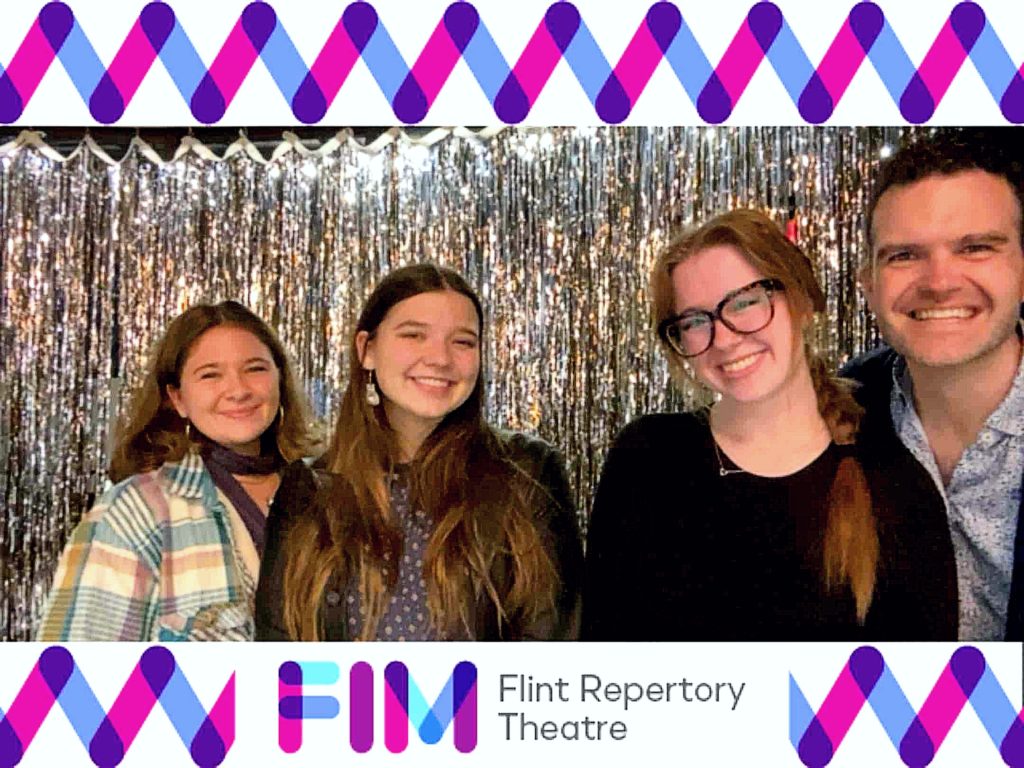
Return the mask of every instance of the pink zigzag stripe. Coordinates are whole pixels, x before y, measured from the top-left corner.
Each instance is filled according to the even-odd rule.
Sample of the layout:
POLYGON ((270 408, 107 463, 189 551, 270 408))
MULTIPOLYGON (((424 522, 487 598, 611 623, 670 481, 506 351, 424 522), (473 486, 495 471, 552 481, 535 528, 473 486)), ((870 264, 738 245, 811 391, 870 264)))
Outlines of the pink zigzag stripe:
POLYGON ((528 102, 532 108, 553 72, 555 67, 561 60, 562 54, 547 28, 546 21, 542 20, 514 67, 513 72, 527 98, 528 102))
MULTIPOLYGON (((985 22, 978 3, 964 2, 955 7, 908 85, 901 82, 904 67, 886 66, 880 73, 904 117, 914 123, 930 119, 969 56, 958 34, 975 35, 975 24, 985 22)), ((276 16, 266 3, 249 3, 193 94, 185 96, 194 116, 208 123, 221 120, 259 56, 246 32, 251 21, 260 36, 277 28, 276 16)), ((93 115, 102 122, 117 122, 141 85, 157 56, 140 24, 148 16, 145 7, 98 85, 75 80, 93 115)), ((557 16, 543 18, 512 70, 516 92, 491 94, 500 119, 521 122, 536 103, 563 56, 559 46, 564 36, 556 30, 557 16)), ((8 66, 0 112, 8 123, 21 116, 55 58, 42 21, 64 21, 71 8, 61 1, 43 7, 8 66)), ((824 87, 803 92, 796 105, 812 123, 828 119, 865 60, 849 21, 864 18, 862 4, 854 6, 815 72, 824 87)), ((749 14, 740 26, 713 72, 724 90, 704 88, 697 112, 711 122, 725 121, 742 97, 766 55, 756 40, 749 14)), ((623 91, 599 89, 596 107, 600 118, 619 123, 636 104, 664 56, 645 20, 639 26, 612 71, 623 91)), ((409 74, 410 88, 391 95, 396 114, 410 114, 413 122, 421 120, 439 95, 461 58, 442 18, 409 74)), ((344 30, 341 19, 310 70, 300 69, 319 86, 319 92, 288 93, 294 115, 304 122, 322 118, 321 100, 330 106, 361 56, 344 30)), ((988 39, 975 62, 989 86, 1005 74, 986 58, 1003 49, 998 39, 988 39)), ((1023 122, 1019 83, 1016 79, 997 100, 1004 115, 1013 122, 1023 122)), ((267 57, 273 78, 290 84, 295 63, 267 57)), ((392 57, 380 66, 405 73, 404 59, 392 57)), ((167 59, 167 67, 191 73, 189 61, 167 59)), ((503 58, 483 63, 490 68, 508 66, 503 58)), ((1024 63, 1017 71, 1024 79, 1024 63)))
POLYGON ((42 674, 37 661, 6 715, 8 722, 23 744, 27 745, 32 741, 55 703, 56 698, 42 674))
POLYGON ((12 83, 22 99, 22 103, 27 105, 56 56, 48 40, 42 30, 37 18, 15 54, 6 71, 12 83))
POLYGON ((142 672, 140 665, 136 665, 124 686, 114 702, 108 714, 108 719, 120 738, 126 753, 156 704, 157 698, 142 672))
POLYGON ((867 56, 847 19, 823 58, 817 71, 825 89, 832 98, 834 104, 838 104, 867 56))
POLYGON ((361 55, 353 43, 344 26, 343 20, 339 20, 318 57, 311 68, 312 75, 324 96, 327 103, 331 105, 361 55))
POLYGON ((244 29, 241 16, 209 69, 210 76, 222 94, 226 105, 230 104, 247 76, 259 55, 244 29))
POLYGON ((764 53, 749 27, 749 20, 745 19, 715 70, 726 92, 734 105, 738 102, 764 57, 764 53))
POLYGON ((843 739, 867 700, 853 675, 847 662, 825 699, 817 715, 820 724, 832 745, 839 745, 843 739))
POLYGON ((432 105, 461 57, 461 54, 451 37, 442 18, 411 70, 412 74, 424 93, 428 104, 432 105))
POLYGON ((967 697, 953 673, 948 663, 935 685, 918 713, 918 718, 937 751, 968 701, 967 697))
POLYGON ((227 684, 218 697, 208 716, 210 721, 224 743, 227 750, 234 744, 235 734, 235 681, 236 673, 233 672, 227 684))
POLYGON ((959 38, 953 30, 951 20, 947 20, 918 70, 920 76, 937 106, 941 101, 968 56, 959 38))
POLYGON ((631 103, 636 103, 663 57, 662 51, 655 40, 647 24, 642 23, 623 53, 614 71, 619 82, 623 88, 631 103))
POLYGON ((115 57, 108 70, 109 76, 122 96, 126 105, 131 101, 157 56, 156 52, 142 28, 141 20, 137 20, 115 57))

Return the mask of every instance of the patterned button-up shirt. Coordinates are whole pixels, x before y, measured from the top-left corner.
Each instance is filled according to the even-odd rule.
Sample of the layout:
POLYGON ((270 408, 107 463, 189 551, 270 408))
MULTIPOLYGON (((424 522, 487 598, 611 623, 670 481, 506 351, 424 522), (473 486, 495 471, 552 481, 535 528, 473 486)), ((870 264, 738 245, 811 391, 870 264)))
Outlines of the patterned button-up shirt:
POLYGON ((109 489, 76 528, 62 556, 38 633, 39 641, 112 640, 153 641, 184 640, 251 640, 253 636, 252 596, 254 591, 253 579, 241 564, 234 545, 229 502, 216 488, 200 457, 192 452, 179 463, 167 463, 155 471, 131 477, 109 489))
POLYGON ((959 639, 973 641, 1002 640, 1005 634, 1013 564, 1014 543, 1024 475, 1024 358, 1008 394, 986 421, 973 444, 966 448, 955 467, 947 487, 944 483, 913 402, 912 380, 904 360, 900 357, 893 369, 894 383, 890 403, 893 424, 902 442, 928 471, 945 502, 956 559, 959 601, 959 639))
MULTIPOLYGON (((392 475, 390 485, 391 519, 400 527, 403 538, 402 555, 397 566, 389 562, 384 568, 385 576, 389 567, 397 567, 398 575, 396 586, 388 601, 376 631, 376 639, 388 641, 423 641, 447 639, 431 626, 427 600, 428 590, 423 570, 424 558, 433 527, 427 515, 421 510, 415 509, 410 499, 408 467, 401 467, 392 475)), ((351 637, 358 637, 363 630, 364 624, 358 586, 353 579, 347 594, 349 632, 351 637)))

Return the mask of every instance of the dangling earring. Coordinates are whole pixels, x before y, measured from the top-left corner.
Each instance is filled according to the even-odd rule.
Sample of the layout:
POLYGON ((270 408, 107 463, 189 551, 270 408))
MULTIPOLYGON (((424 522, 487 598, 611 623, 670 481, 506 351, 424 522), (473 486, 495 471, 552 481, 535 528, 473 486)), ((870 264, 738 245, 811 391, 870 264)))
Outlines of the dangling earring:
POLYGON ((190 442, 194 442, 192 434, 192 426, 190 420, 186 419, 185 424, 185 433, 186 439, 190 442))
POLYGON ((285 417, 285 410, 282 404, 279 406, 278 423, 279 426, 283 424, 285 417))
POLYGON ((380 396, 374 382, 374 374, 372 368, 368 373, 369 378, 366 387, 366 402, 372 407, 377 407, 380 403, 380 396))

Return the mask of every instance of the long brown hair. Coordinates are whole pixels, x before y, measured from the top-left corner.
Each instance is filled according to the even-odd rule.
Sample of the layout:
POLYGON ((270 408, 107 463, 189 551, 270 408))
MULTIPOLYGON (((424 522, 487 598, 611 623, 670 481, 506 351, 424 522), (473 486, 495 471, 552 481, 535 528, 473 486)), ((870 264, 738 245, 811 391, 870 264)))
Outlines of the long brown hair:
MULTIPOLYGON (((739 250, 751 265, 765 276, 782 281, 796 317, 825 310, 825 297, 816 279, 811 262, 801 249, 787 239, 778 226, 763 213, 753 210, 734 210, 715 217, 701 226, 671 242, 656 261, 651 278, 652 318, 655 328, 674 313, 674 293, 671 275, 676 266, 695 253, 716 245, 729 245, 739 250)), ((829 590, 848 584, 855 601, 858 619, 863 622, 870 606, 876 581, 879 555, 879 537, 869 489, 860 461, 851 456, 844 456, 840 461, 830 492, 827 523, 823 544, 823 580, 829 590)), ((853 444, 864 412, 853 396, 853 383, 832 374, 827 363, 804 338, 804 349, 820 412, 836 444, 853 444)), ((682 359, 662 340, 662 345, 674 377, 687 378, 682 359)))
POLYGON ((236 327, 251 333, 267 347, 279 371, 281 411, 269 428, 278 451, 287 462, 317 453, 319 442, 312 421, 306 396, 298 383, 288 355, 276 335, 262 319, 238 302, 225 301, 215 305, 195 305, 173 319, 152 353, 144 380, 135 392, 127 410, 117 428, 109 471, 110 480, 117 482, 137 473, 151 471, 166 462, 179 461, 189 450, 191 443, 186 431, 187 423, 174 408, 167 394, 167 386, 179 387, 183 368, 193 346, 206 331, 219 326, 236 327))
MULTIPOLYGON (((504 439, 485 422, 482 409, 484 377, 482 370, 468 399, 446 417, 421 446, 411 466, 411 501, 434 522, 423 563, 431 622, 443 636, 456 636, 471 628, 470 599, 483 594, 492 601, 501 627, 520 617, 527 621, 554 605, 558 576, 529 510, 546 502, 541 486, 508 455, 504 439), (500 557, 511 557, 510 583, 498 585, 492 577, 492 565, 500 557)), ((479 298, 456 271, 430 264, 418 264, 391 271, 371 293, 356 324, 350 346, 349 380, 325 463, 332 477, 314 515, 302 516, 285 535, 284 615, 286 628, 293 639, 310 640, 320 638, 319 601, 332 576, 357 588, 365 615, 361 639, 373 639, 399 574, 386 564, 400 562, 403 541, 392 515, 387 479, 400 457, 396 434, 389 426, 384 408, 370 406, 365 395, 369 377, 361 364, 355 339, 361 331, 373 336, 393 305, 424 292, 452 290, 471 299, 483 334, 484 317, 479 298)))

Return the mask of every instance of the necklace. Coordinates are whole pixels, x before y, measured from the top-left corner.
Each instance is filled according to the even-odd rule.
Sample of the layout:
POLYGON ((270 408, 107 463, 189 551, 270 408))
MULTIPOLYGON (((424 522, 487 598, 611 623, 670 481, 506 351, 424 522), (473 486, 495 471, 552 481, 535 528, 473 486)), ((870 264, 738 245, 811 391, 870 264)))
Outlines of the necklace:
POLYGON ((711 411, 710 407, 706 409, 706 417, 708 429, 711 435, 712 441, 719 467, 719 473, 720 477, 724 477, 735 474, 745 474, 747 471, 737 466, 730 468, 725 467, 724 459, 719 446, 711 428, 711 411))
POLYGON ((276 472, 268 475, 258 476, 232 475, 253 500, 262 507, 268 508, 273 502, 281 478, 276 472))
POLYGON ((725 468, 723 457, 717 442, 712 435, 712 440, 719 466, 719 475, 722 477, 735 474, 746 473, 746 470, 738 467, 730 468, 725 468))

